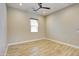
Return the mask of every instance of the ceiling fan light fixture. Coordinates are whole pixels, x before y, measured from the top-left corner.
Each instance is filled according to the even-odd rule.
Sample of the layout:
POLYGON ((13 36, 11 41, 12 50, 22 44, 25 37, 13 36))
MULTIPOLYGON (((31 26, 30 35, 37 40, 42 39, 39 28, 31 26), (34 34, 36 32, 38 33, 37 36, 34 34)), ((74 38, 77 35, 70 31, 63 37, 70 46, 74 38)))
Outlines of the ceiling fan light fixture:
POLYGON ((19 3, 20 6, 22 6, 22 3, 19 3))

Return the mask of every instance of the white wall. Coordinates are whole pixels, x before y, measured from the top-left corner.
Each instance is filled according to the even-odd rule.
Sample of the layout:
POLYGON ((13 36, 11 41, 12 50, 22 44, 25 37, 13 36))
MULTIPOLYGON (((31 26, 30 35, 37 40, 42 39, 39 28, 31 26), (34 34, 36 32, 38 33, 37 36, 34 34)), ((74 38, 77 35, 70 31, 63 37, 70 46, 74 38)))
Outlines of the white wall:
POLYGON ((46 23, 47 27, 47 35, 49 38, 61 41, 71 44, 79 46, 79 32, 75 32, 79 29, 79 4, 75 4, 77 5, 74 5, 70 7, 64 9, 60 11, 54 13, 48 16, 47 17, 46 23))
POLYGON ((8 42, 11 43, 19 42, 31 40, 35 39, 44 38, 45 36, 45 25, 44 18, 41 16, 36 15, 34 14, 30 14, 32 13, 22 11, 17 9, 11 8, 9 6, 8 10, 7 14, 8 12, 8 42), (38 19, 39 19, 39 32, 37 33, 31 33, 30 30, 30 19, 28 19, 32 17, 38 19))
POLYGON ((0 2, 0 55, 4 55, 6 51, 7 43, 7 24, 6 11, 6 5, 5 4, 1 4, 0 2))

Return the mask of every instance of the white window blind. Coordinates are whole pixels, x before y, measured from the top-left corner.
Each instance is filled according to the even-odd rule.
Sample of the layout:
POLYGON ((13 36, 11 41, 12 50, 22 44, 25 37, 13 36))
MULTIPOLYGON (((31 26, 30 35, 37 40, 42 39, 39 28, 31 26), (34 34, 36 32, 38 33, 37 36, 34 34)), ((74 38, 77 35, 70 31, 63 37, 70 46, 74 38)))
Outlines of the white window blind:
POLYGON ((38 20, 34 19, 30 19, 31 31, 32 32, 38 32, 38 20))

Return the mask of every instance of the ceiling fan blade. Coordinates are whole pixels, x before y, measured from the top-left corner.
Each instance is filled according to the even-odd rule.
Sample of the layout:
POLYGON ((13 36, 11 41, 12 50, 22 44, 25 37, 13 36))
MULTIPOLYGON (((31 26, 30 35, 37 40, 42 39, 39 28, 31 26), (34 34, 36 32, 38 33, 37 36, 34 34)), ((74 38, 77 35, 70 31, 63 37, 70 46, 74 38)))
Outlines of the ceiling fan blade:
POLYGON ((34 10, 34 11, 38 11, 41 7, 42 9, 42 3, 38 3, 39 8, 34 10))
POLYGON ((37 11, 41 8, 39 8, 33 11, 37 11))
POLYGON ((51 9, 48 7, 41 7, 45 9, 51 9))

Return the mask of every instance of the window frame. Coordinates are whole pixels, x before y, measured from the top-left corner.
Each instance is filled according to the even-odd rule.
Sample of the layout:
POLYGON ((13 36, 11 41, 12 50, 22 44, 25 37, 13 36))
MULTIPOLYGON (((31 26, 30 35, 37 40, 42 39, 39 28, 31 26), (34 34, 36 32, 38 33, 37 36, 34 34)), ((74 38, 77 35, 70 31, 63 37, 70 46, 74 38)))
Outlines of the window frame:
POLYGON ((35 33, 39 32, 39 24, 38 19, 32 18, 30 18, 30 31, 31 33, 35 33), (33 26, 35 25, 31 25, 31 20, 36 20, 37 24, 37 26, 36 24, 37 28, 36 31, 32 31, 32 26, 33 26))

